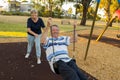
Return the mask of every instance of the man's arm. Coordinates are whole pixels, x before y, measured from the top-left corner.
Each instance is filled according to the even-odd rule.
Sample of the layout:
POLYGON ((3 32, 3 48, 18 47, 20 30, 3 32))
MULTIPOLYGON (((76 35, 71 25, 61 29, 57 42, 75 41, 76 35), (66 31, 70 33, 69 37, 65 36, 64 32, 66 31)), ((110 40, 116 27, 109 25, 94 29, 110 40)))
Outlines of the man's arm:
POLYGON ((73 42, 77 42, 77 37, 78 37, 76 33, 75 34, 75 38, 74 36, 70 38, 70 42, 73 43, 73 42))
POLYGON ((47 38, 50 26, 51 24, 49 19, 47 22, 47 26, 44 30, 43 28, 43 32, 41 38, 41 43, 45 44, 46 42, 46 38, 47 38))

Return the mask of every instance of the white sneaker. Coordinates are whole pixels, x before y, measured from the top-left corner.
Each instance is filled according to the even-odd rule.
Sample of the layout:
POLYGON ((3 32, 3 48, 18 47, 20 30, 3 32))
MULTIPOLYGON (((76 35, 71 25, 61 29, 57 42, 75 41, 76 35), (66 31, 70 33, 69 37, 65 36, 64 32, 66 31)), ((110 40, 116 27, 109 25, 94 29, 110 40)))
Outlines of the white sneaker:
POLYGON ((41 64, 41 61, 39 57, 37 60, 37 64, 41 64))
POLYGON ((28 58, 30 54, 28 52, 25 56, 25 58, 28 58))

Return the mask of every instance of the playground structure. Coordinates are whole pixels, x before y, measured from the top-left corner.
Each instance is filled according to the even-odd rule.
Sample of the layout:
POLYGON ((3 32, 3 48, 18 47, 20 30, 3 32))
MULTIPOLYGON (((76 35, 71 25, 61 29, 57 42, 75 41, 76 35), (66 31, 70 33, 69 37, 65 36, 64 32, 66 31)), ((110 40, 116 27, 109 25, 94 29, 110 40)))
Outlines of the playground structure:
MULTIPOLYGON (((100 0, 96 0, 97 2, 97 4, 94 16, 93 22, 91 27, 90 36, 88 42, 88 43, 86 50, 84 59, 85 61, 87 57, 90 44, 93 32, 95 22, 97 11, 99 6, 100 0)), ((109 27, 109 23, 114 20, 114 19, 118 17, 119 20, 120 18, 120 10, 117 10, 114 14, 110 21, 105 27, 103 31, 98 37, 96 41, 98 41, 103 35, 108 28, 109 27)), ((116 37, 119 38, 120 38, 120 34, 117 34, 116 37)), ((118 0, 119 5, 120 7, 120 0, 118 0)), ((119 29, 118 28, 118 30, 119 30, 119 29)))
MULTIPOLYGON (((111 22, 115 20, 117 17, 120 21, 120 10, 116 10, 112 17, 110 21, 111 22)), ((96 40, 96 41, 100 41, 99 40, 108 28, 109 27, 109 23, 108 23, 101 34, 100 34, 96 40)), ((120 38, 119 27, 118 28, 118 34, 115 35, 117 36, 115 37, 120 38)))

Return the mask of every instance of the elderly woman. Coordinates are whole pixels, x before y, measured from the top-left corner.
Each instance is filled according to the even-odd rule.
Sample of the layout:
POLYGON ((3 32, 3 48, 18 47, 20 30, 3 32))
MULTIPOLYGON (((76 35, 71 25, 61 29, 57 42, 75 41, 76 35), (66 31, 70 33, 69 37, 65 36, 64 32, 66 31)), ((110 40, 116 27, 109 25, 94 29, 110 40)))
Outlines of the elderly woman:
POLYGON ((45 26, 44 23, 42 19, 38 17, 38 12, 36 10, 32 10, 31 12, 31 16, 32 17, 28 18, 27 22, 27 26, 28 40, 27 52, 25 56, 25 58, 28 58, 31 52, 32 48, 34 44, 35 41, 36 54, 37 58, 37 64, 41 64, 41 59, 40 61, 41 53, 40 40, 42 31, 41 28, 43 28, 44 30, 45 26))

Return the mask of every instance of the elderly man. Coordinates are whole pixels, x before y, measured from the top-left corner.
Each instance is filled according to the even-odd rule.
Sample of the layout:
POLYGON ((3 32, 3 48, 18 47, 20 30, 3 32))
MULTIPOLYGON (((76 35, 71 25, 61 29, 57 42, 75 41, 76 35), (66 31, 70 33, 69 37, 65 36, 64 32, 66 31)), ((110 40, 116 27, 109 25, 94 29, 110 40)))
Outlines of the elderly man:
MULTIPOLYGON (((51 31, 52 37, 48 38, 47 36, 49 27, 48 27, 47 27, 45 32, 44 32, 42 36, 42 41, 40 42, 44 43, 44 48, 46 51, 46 56, 50 66, 53 72, 54 72, 61 75, 63 79, 64 80, 87 80, 87 79, 86 75, 83 74, 78 67, 73 59, 68 56, 68 51, 67 46, 71 44, 69 43, 71 43, 77 39, 70 38, 69 36, 59 36, 59 29, 58 25, 53 25, 51 26, 50 27, 51 27, 51 31)), ((49 26, 49 22, 48 25, 49 26)))

